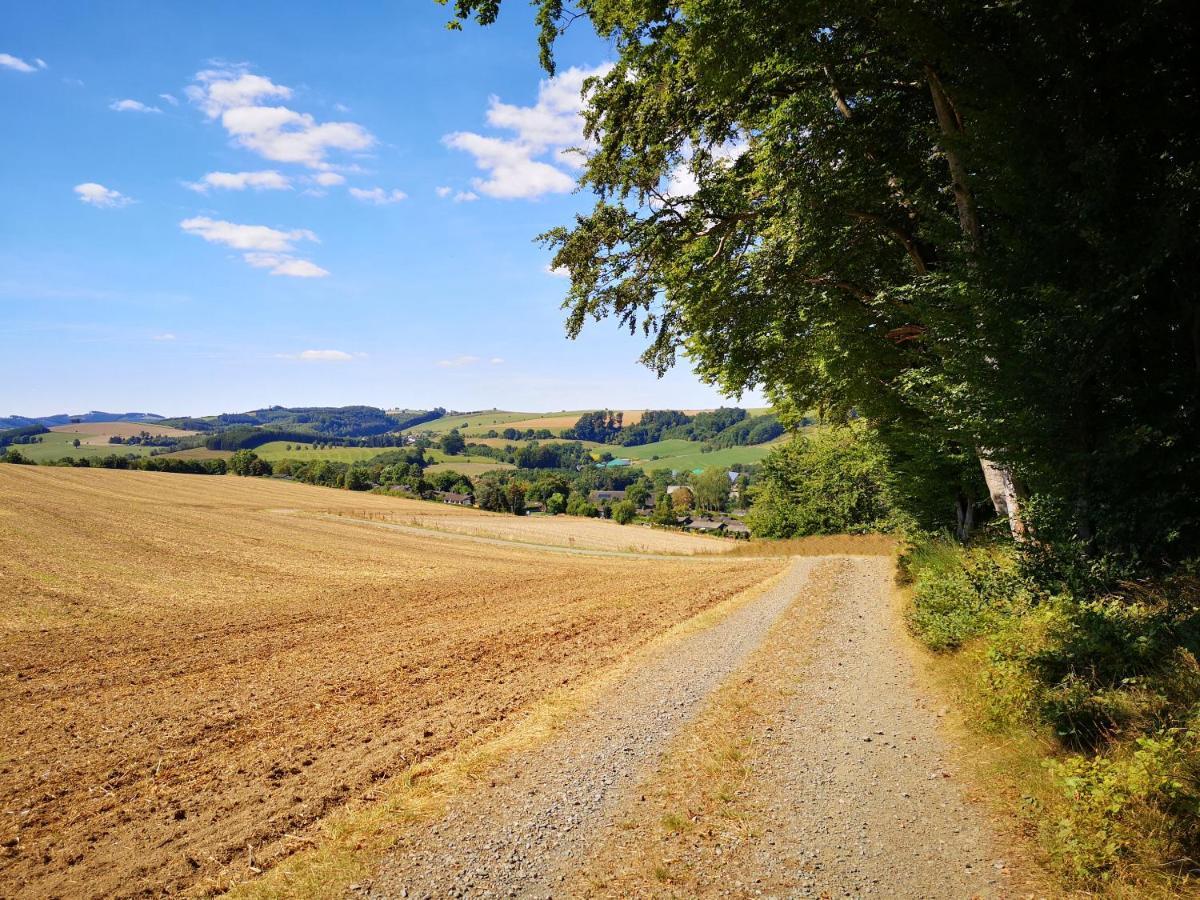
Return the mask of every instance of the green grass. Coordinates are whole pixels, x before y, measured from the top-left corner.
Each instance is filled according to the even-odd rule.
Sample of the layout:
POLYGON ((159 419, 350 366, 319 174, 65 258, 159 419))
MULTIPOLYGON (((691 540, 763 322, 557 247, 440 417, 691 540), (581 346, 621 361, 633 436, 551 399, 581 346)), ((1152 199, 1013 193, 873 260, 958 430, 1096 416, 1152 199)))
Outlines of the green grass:
POLYGON ((759 461, 770 453, 771 445, 742 446, 720 449, 705 453, 701 451, 702 444, 681 439, 671 439, 635 447, 614 447, 610 449, 615 458, 631 458, 634 466, 649 471, 660 468, 684 471, 713 466, 726 467, 736 464, 751 464, 759 461))
POLYGON ((403 433, 431 432, 441 434, 457 428, 465 434, 470 430, 483 433, 494 427, 501 432, 506 423, 537 417, 538 413, 492 410, 449 415, 405 429, 403 433), (469 422, 469 429, 463 426, 469 422))
POLYGON ((454 456, 450 456, 435 448, 425 450, 425 457, 433 464, 444 464, 445 468, 455 469, 466 474, 466 470, 460 467, 468 465, 475 466, 486 466, 493 469, 508 468, 514 468, 511 464, 493 459, 489 456, 462 454, 454 456))
POLYGON ((334 446, 318 449, 312 444, 284 441, 273 441, 253 450, 262 459, 273 462, 288 459, 292 459, 304 462, 322 459, 350 463, 357 461, 370 459, 393 448, 379 447, 342 447, 334 446), (286 450, 290 443, 292 450, 286 450))
POLYGON ((148 456, 154 448, 140 445, 108 444, 83 444, 84 435, 62 432, 51 432, 38 436, 42 439, 39 443, 27 444, 11 444, 11 448, 19 452, 25 457, 36 462, 54 461, 67 456, 78 458, 104 457, 113 454, 124 456, 132 454, 138 456, 148 456), (72 443, 77 437, 82 441, 77 449, 72 443))
MULTIPOLYGON (((445 471, 453 471, 461 475, 465 475, 472 478, 490 471, 515 468, 510 464, 491 460, 484 462, 463 462, 464 457, 458 457, 456 461, 440 463, 429 466, 425 470, 427 474, 435 474, 445 471)), ((479 461, 482 457, 475 457, 479 461)))

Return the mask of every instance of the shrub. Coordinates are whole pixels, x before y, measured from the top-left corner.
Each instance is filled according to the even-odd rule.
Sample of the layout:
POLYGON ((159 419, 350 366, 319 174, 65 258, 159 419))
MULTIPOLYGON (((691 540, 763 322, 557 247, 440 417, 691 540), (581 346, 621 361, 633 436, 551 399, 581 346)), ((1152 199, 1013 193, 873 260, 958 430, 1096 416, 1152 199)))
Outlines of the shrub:
POLYGON ((625 499, 614 504, 611 509, 611 517, 620 524, 625 525, 633 521, 636 516, 636 506, 632 501, 625 499))
POLYGON ((746 521, 756 537, 782 538, 820 534, 857 533, 891 529, 896 523, 890 473, 885 448, 863 424, 824 430, 811 436, 801 436, 777 448, 761 463, 752 507, 746 521))

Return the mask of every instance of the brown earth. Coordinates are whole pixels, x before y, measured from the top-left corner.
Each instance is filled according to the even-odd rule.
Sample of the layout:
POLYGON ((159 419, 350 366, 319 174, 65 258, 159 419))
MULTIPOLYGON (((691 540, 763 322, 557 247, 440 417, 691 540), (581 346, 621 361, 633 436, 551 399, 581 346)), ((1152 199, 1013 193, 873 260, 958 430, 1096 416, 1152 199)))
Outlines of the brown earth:
MULTIPOLYGON (((780 560, 655 558, 581 553, 601 532, 579 533, 573 552, 543 552, 535 546, 389 527, 377 517, 427 514, 429 505, 274 481, 0 465, 0 896, 118 896, 215 890, 308 844, 313 823, 383 780, 519 713, 547 694, 619 660, 671 627, 779 571, 780 560)), ((467 510, 438 509, 438 516, 466 531, 466 518, 497 519, 467 510)), ((541 538, 523 532, 517 537, 562 545, 559 521, 550 519, 541 538)), ((661 534, 676 548, 695 549, 684 536, 661 534)))

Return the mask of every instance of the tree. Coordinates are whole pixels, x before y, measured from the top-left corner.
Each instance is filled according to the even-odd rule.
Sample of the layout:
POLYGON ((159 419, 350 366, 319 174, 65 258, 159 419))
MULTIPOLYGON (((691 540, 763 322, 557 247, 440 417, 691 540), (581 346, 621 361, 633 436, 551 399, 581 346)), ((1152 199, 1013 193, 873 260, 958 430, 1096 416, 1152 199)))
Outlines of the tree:
POLYGON ((694 480, 695 501, 698 508, 707 511, 723 511, 728 501, 731 483, 726 470, 715 466, 710 466, 694 480))
POLYGON ((546 513, 553 515, 557 515, 566 511, 567 503, 562 493, 555 492, 545 499, 545 503, 546 513))
MULTIPOLYGON (((1177 101, 1194 93, 1197 28, 1184 0, 1139 4, 940 3, 912 4, 886 0, 658 0, 590 0, 576 9, 556 0, 537 0, 542 63, 553 72, 553 41, 581 13, 616 51, 616 65, 586 86, 586 138, 596 143, 581 179, 599 195, 592 211, 544 236, 570 277, 568 334, 606 315, 651 337, 644 360, 662 372, 685 344, 701 376, 733 392, 760 383, 788 420, 820 408, 828 421, 845 422, 853 409, 918 460, 954 459, 929 470, 960 522, 980 494, 980 477, 956 462, 966 454, 978 456, 1016 530, 1024 528, 1023 497, 1036 495, 1040 535, 1072 535, 1095 551, 1176 559, 1200 549, 1200 522, 1191 499, 1200 494, 1200 306, 1193 289, 1191 241, 1200 228, 1199 106, 1177 101)), ((455 0, 455 17, 490 24, 500 11, 500 0, 455 0)))
POLYGON ((366 471, 358 466, 352 466, 346 472, 344 478, 344 487, 348 490, 357 491, 368 490, 370 487, 370 480, 366 471))
POLYGON ((453 429, 442 437, 441 442, 441 449, 448 455, 459 455, 466 449, 466 442, 457 429, 453 429))
POLYGON ((654 524, 663 525, 676 525, 678 521, 675 510, 670 497, 665 492, 659 496, 653 512, 651 516, 651 520, 654 524))
POLYGON ((695 495, 692 489, 686 486, 681 486, 670 495, 673 508, 677 513, 684 513, 692 509, 695 503, 695 495))
POLYGON ((272 474, 272 466, 266 461, 261 459, 251 450, 244 449, 234 452, 228 463, 228 469, 238 476, 264 476, 272 474))
POLYGON ((636 516, 637 507, 629 498, 618 502, 611 507, 611 518, 623 526, 633 521, 636 516))
POLYGON ((780 445, 760 464, 755 499, 746 521, 755 536, 779 538, 808 535, 887 530, 895 524, 894 494, 886 450, 877 436, 862 424, 823 431, 780 445))
POLYGON ((81 444, 79 437, 72 440, 72 446, 75 448, 79 448, 81 444))

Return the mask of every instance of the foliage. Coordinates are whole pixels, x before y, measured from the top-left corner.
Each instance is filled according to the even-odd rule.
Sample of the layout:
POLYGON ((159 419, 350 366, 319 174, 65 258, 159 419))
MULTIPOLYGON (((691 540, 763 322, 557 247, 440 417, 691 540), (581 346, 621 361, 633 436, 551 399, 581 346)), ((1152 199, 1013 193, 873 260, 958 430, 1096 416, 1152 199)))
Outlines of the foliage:
POLYGON ((20 443, 22 438, 27 438, 38 435, 48 433, 49 429, 45 426, 40 424, 29 424, 0 430, 0 449, 14 442, 20 443))
POLYGON ((570 431, 570 435, 573 439, 604 443, 610 441, 620 433, 622 426, 623 413, 606 410, 599 410, 583 414, 570 431))
POLYGON ((466 443, 464 439, 457 429, 453 429, 441 437, 440 444, 442 451, 448 455, 460 455, 466 448, 466 443))
POLYGON ((625 525, 630 523, 635 519, 637 512, 637 507, 630 499, 624 499, 612 505, 611 510, 611 518, 620 524, 625 525))
POLYGON ((229 471, 236 475, 243 476, 261 476, 273 474, 271 464, 261 459, 252 450, 244 449, 236 451, 230 459, 228 465, 229 471))
POLYGON ((756 537, 782 538, 819 534, 854 533, 892 528, 896 522, 892 479, 885 450, 872 431, 859 425, 825 430, 795 439, 774 449, 759 467, 758 481, 747 523, 756 537))
POLYGON ((578 493, 572 493, 568 499, 565 512, 569 515, 588 517, 600 517, 600 510, 594 505, 587 500, 586 496, 578 493))
POLYGON ((28 459, 15 449, 11 448, 5 452, 4 457, 0 457, 0 461, 12 464, 34 464, 33 461, 28 459))
POLYGON ((1117 589, 1082 595, 1048 591, 1037 582, 1029 557, 1002 543, 964 548, 944 539, 921 539, 902 559, 902 568, 913 585, 908 620, 915 634, 935 650, 970 654, 973 679, 967 684, 985 727, 1007 733, 1047 732, 1053 742, 1044 763, 1057 793, 1041 799, 1041 837, 1063 876, 1085 888, 1120 880, 1138 882, 1149 876, 1176 878, 1200 855, 1200 669, 1200 582, 1187 570, 1157 581, 1126 582, 1117 589))
POLYGON ((718 467, 709 467, 693 481, 696 508, 706 511, 723 511, 727 505, 731 486, 727 471, 718 467))
MULTIPOLYGON (((536 0, 543 65, 553 67, 553 41, 572 19, 583 14, 616 54, 615 66, 586 85, 585 138, 595 143, 580 181, 598 195, 592 210, 544 237, 572 278, 565 302, 570 335, 604 316, 649 337, 644 361, 661 372, 684 349, 703 377, 732 392, 763 384, 777 409, 818 409, 842 422, 855 410, 921 460, 958 459, 982 449, 1006 467, 1098 556, 1112 553, 1160 565, 1200 550, 1200 309, 1194 290, 1192 242, 1200 224, 1199 107, 1176 100, 1191 95, 1196 79, 1196 25, 1184 0, 1145 4, 909 3, 851 0, 780 3, 763 0, 590 0, 577 9, 556 0, 536 0), (690 194, 669 187, 694 182, 690 194)), ((980 480, 963 465, 935 465, 925 476, 945 480, 939 494, 973 510, 980 480)), ((455 20, 494 21, 500 0, 454 0, 455 20)))

